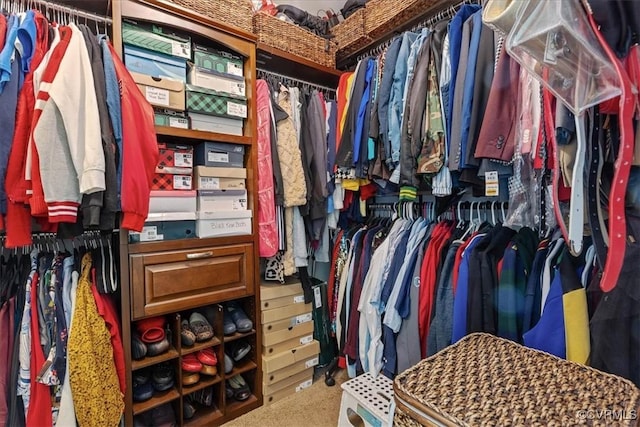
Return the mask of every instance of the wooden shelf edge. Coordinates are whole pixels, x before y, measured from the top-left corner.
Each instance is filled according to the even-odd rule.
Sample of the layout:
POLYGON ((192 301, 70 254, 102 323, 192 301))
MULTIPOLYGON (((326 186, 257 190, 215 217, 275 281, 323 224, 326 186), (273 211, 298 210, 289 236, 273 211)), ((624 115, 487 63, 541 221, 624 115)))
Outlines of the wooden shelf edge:
POLYGON ((247 400, 243 401, 231 400, 227 402, 226 407, 226 415, 234 418, 242 414, 237 412, 245 413, 250 410, 255 409, 251 406, 258 404, 258 399, 255 394, 252 394, 247 400))
POLYGON ((255 328, 250 331, 245 333, 241 333, 237 332, 232 335, 224 336, 224 342, 226 343, 235 341, 256 334, 256 332, 255 328))
POLYGON ((225 379, 231 378, 238 375, 245 373, 254 369, 258 368, 258 365, 253 360, 247 359, 249 360, 238 362, 234 362, 234 368, 229 374, 225 374, 225 379))
POLYGON ((253 138, 250 136, 241 136, 226 134, 204 131, 189 129, 185 129, 166 126, 155 126, 156 134, 160 136, 167 136, 190 139, 197 140, 210 141, 225 142, 246 145, 252 145, 253 138))
POLYGON ((224 416, 220 409, 211 410, 207 412, 203 412, 207 409, 203 407, 204 408, 199 408, 193 418, 184 420, 184 426, 202 427, 203 426, 219 425, 219 422, 224 416))
POLYGON ((201 380, 197 383, 189 386, 182 386, 182 396, 188 395, 204 388, 215 385, 223 381, 219 374, 211 377, 201 374, 201 380), (202 379, 203 377, 206 379, 202 379))
POLYGON ((178 358, 179 354, 177 350, 172 346, 168 351, 162 354, 155 356, 150 357, 146 357, 141 360, 132 360, 132 370, 134 371, 166 361, 178 358))
POLYGON ((218 346, 223 342, 217 337, 214 336, 213 338, 205 342, 195 343, 192 347, 187 347, 183 346, 181 349, 181 355, 184 356, 208 348, 218 346))
POLYGON ((130 243, 128 246, 128 253, 131 254, 155 252, 188 249, 193 249, 215 245, 216 246, 239 244, 253 243, 254 239, 253 235, 241 235, 236 236, 205 238, 199 238, 172 240, 159 241, 136 243, 130 243))
POLYGON ((143 402, 134 402, 133 407, 133 415, 137 415, 157 407, 165 403, 167 403, 180 398, 180 394, 176 388, 173 388, 169 390, 161 393, 154 394, 152 398, 143 402))

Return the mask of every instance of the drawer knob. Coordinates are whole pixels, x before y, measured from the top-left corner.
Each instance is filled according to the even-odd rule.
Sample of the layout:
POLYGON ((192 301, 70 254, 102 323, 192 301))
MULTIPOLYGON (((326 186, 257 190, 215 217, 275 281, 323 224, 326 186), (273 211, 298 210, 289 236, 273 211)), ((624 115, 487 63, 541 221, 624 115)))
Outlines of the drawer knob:
POLYGON ((206 251, 208 252, 204 252, 187 254, 187 259, 197 259, 208 258, 213 256, 213 252, 211 251, 206 251))

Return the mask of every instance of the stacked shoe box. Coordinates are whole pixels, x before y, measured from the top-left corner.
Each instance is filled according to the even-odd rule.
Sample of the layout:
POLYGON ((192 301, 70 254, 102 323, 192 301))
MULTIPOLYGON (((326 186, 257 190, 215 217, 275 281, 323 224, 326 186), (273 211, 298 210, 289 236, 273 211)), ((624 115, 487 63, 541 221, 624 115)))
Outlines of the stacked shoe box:
POLYGON ((189 63, 188 68, 186 92, 186 106, 192 129, 242 136, 244 121, 247 117, 246 83, 244 77, 243 59, 236 55, 210 47, 193 43, 193 62, 189 63))
POLYGON ((189 36, 174 31, 167 27, 125 19, 122 24, 125 63, 132 76, 149 103, 155 108, 155 117, 156 125, 183 128, 188 128, 188 121, 185 111, 186 102, 185 89, 187 78, 187 63, 192 57, 191 40, 189 36))
POLYGON ((196 210, 197 203, 196 192, 193 188, 193 146, 158 142, 160 159, 152 181, 148 218, 141 233, 130 233, 130 242, 195 238, 196 210))
POLYGON ((242 145, 207 141, 195 146, 195 186, 197 193, 197 210, 196 235, 201 238, 251 234, 251 225, 252 211, 248 209, 248 205, 246 185, 247 171, 244 165, 245 147, 242 145))
POLYGON ((305 304, 302 287, 299 281, 291 279, 284 285, 262 283, 261 289, 263 393, 265 405, 269 405, 287 396, 308 388, 312 384, 314 368, 319 362, 319 342, 313 339, 314 327, 311 304, 305 304))

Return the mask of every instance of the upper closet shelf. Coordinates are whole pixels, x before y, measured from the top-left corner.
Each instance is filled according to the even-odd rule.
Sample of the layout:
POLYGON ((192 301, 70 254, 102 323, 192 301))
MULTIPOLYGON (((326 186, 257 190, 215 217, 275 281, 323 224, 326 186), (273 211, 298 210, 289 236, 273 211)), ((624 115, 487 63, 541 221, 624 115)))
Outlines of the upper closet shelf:
POLYGON ((287 76, 294 76, 298 79, 329 87, 337 87, 340 76, 342 72, 333 68, 320 65, 307 59, 258 42, 257 49, 257 67, 265 70, 270 71, 287 76))

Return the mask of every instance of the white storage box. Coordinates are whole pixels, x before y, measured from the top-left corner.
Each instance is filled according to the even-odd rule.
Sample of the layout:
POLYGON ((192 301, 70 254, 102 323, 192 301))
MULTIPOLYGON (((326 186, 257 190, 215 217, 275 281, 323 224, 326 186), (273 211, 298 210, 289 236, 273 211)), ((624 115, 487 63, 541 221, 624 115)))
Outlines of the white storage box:
POLYGON ((243 77, 224 73, 220 73, 193 65, 190 66, 187 78, 188 83, 197 86, 228 94, 240 96, 245 96, 246 92, 246 85, 243 77))
POLYGON ((196 224, 196 235, 200 238, 230 236, 251 234, 252 230, 252 210, 238 210, 240 211, 214 212, 198 212, 196 224))
POLYGON ((247 170, 243 168, 211 167, 203 166, 198 166, 194 168, 195 189, 200 190, 211 190, 234 189, 246 189, 246 184, 247 170))
POLYGON ((378 375, 377 378, 373 378, 368 372, 342 384, 343 391, 338 423, 339 427, 344 427, 356 425, 370 427, 391 427, 393 424, 393 419, 395 407, 393 388, 393 381, 382 375, 378 375))
POLYGON ((191 124, 191 129, 239 136, 243 136, 243 127, 244 123, 243 119, 238 119, 226 117, 215 116, 191 112, 189 112, 189 116, 191 124))
POLYGON ((150 193, 149 213, 160 213, 183 212, 195 212, 197 207, 196 191, 167 191, 155 190, 150 193))
POLYGON ((230 189, 228 190, 199 190, 197 196, 197 203, 198 211, 205 212, 232 211, 247 210, 247 191, 240 189, 230 189))

